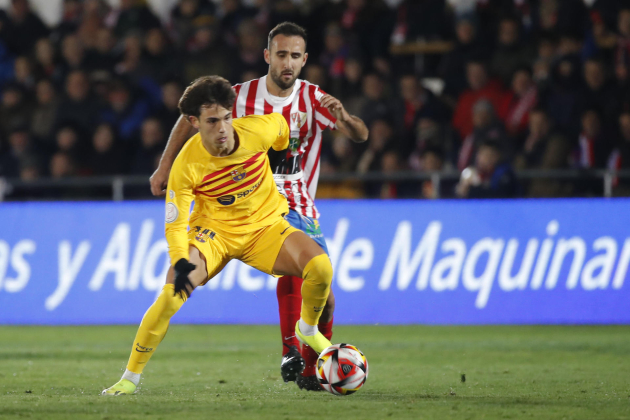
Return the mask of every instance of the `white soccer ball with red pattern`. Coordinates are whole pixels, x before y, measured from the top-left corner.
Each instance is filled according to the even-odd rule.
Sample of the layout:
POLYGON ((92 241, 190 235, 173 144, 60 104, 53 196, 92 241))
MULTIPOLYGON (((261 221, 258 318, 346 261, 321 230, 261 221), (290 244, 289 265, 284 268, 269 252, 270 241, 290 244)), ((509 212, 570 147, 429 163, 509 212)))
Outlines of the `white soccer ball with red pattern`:
POLYGON ((363 386, 367 379, 368 375, 368 363, 366 358, 362 352, 355 346, 348 344, 336 344, 325 349, 320 355, 317 361, 317 365, 316 376, 322 388, 334 395, 349 395, 357 391, 363 386))

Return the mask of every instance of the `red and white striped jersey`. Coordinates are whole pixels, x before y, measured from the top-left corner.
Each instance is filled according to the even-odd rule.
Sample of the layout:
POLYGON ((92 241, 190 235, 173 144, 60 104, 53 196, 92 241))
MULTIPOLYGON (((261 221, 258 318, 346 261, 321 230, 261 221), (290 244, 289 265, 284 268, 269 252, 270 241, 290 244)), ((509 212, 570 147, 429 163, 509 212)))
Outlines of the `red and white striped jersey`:
POLYGON ((320 162, 322 131, 327 128, 335 129, 336 119, 326 108, 320 106, 320 100, 326 93, 317 86, 301 79, 296 80, 292 94, 286 97, 271 96, 266 87, 266 76, 243 83, 235 85, 234 89, 237 95, 233 111, 233 117, 237 118, 248 115, 262 115, 275 112, 283 115, 290 128, 290 140, 288 149, 281 152, 270 151, 269 156, 272 169, 278 190, 288 199, 289 207, 308 217, 320 218, 314 203, 320 169, 320 162))

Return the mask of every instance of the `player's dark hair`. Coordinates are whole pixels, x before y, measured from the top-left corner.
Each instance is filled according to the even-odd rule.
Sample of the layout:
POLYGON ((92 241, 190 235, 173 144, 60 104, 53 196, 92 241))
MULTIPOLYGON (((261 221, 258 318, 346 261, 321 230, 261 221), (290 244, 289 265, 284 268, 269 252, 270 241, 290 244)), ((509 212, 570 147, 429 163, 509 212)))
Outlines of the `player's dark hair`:
POLYGON ((307 44, 307 35, 306 30, 302 27, 292 22, 282 22, 273 28, 270 32, 268 36, 268 44, 267 48, 270 49, 271 44, 274 37, 278 35, 291 36, 298 36, 303 38, 305 45, 305 49, 307 44))
POLYGON ((214 105, 218 105, 226 109, 232 110, 236 95, 230 83, 224 78, 215 75, 201 77, 193 81, 185 90, 179 102, 178 106, 182 115, 200 117, 202 107, 210 107, 214 105))

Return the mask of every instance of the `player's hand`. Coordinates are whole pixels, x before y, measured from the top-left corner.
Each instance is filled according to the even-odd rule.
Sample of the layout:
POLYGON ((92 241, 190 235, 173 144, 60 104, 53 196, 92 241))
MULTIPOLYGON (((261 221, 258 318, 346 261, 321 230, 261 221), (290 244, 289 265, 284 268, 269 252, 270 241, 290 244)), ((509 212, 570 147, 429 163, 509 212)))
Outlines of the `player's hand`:
POLYGON ((150 186, 152 194, 157 197, 165 195, 169 174, 169 170, 164 170, 160 165, 155 171, 150 178, 150 186))
POLYGON ((320 102, 321 106, 327 108, 333 115, 337 120, 344 122, 349 120, 350 116, 345 109, 343 105, 339 100, 332 96, 327 94, 328 95, 323 96, 320 102))
POLYGON ((178 294, 183 298, 183 293, 186 293, 186 297, 189 297, 192 292, 194 288, 192 284, 189 279, 188 275, 197 267, 185 259, 183 258, 178 260, 174 267, 175 274, 174 291, 174 296, 178 294))

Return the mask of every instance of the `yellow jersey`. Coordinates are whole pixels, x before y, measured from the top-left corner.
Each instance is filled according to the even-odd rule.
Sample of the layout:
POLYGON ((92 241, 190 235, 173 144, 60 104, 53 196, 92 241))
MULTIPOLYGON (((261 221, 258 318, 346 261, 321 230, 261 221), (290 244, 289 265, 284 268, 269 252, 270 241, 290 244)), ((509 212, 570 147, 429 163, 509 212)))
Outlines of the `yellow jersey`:
POLYGON ((199 224, 234 234, 246 234, 270 225, 289 210, 284 196, 278 192, 269 163, 267 153, 270 147, 278 151, 288 148, 290 130, 284 117, 276 113, 266 115, 252 115, 233 120, 233 127, 238 140, 238 147, 232 154, 222 157, 212 156, 204 147, 199 133, 189 139, 175 160, 170 173, 166 197, 165 233, 169 248, 169 254, 173 264, 182 258, 189 259, 187 231, 189 225, 199 224), (194 199, 195 203, 189 221, 190 206, 194 199))

